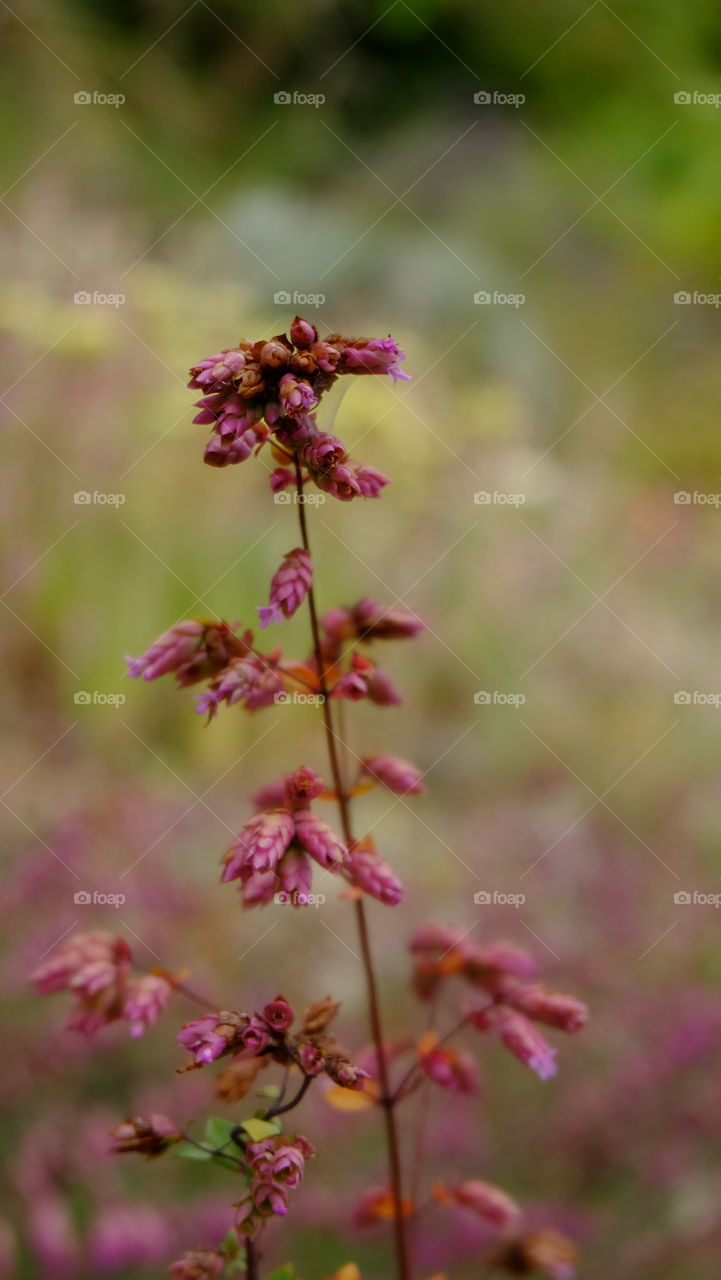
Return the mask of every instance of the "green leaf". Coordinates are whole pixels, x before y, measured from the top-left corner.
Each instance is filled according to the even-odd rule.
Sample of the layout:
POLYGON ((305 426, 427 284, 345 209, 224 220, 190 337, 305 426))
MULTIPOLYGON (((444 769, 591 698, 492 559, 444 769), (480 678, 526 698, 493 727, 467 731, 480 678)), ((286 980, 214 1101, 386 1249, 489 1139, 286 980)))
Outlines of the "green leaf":
POLYGON ((259 1096, 270 1099, 277 1099, 280 1095, 281 1091, 281 1087, 276 1084, 269 1084, 257 1090, 259 1096))
POLYGON ((188 1159, 199 1161, 209 1161, 212 1157, 212 1153, 202 1149, 187 1142, 182 1142, 175 1145, 172 1149, 177 1156, 188 1159))
POLYGON ((210 1116, 206 1122, 204 1140, 206 1144, 215 1148, 222 1148, 230 1143, 232 1131, 237 1127, 234 1121, 222 1117, 210 1116))
POLYGON ((226 1235, 220 1246, 220 1251, 225 1254, 227 1258, 235 1257, 239 1250, 240 1246, 237 1232, 235 1228, 231 1228, 226 1235))
POLYGON ((280 1131, 278 1126, 274 1123, 256 1117, 241 1122, 241 1126, 249 1136, 253 1142, 258 1142, 275 1135, 280 1131))
POLYGON ((293 1263, 287 1263, 280 1267, 269 1276, 268 1275, 267 1280, 294 1280, 295 1276, 295 1269, 293 1263))

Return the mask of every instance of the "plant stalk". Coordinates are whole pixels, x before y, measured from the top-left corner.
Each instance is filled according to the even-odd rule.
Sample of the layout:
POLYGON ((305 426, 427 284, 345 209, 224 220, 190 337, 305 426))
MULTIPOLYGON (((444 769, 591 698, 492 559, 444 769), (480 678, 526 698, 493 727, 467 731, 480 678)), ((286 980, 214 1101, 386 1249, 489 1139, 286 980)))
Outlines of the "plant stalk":
MULTIPOLYGON (((380 1103, 383 1109, 391 1191, 394 1211, 393 1224, 398 1280, 412 1280, 403 1204, 401 1159, 395 1109, 396 1099, 390 1091, 377 982, 363 898, 356 898, 354 905, 366 986, 371 1029, 378 1065, 378 1073, 381 1092, 380 1103)), ((339 809, 343 837, 349 850, 355 843, 351 825, 349 799, 344 786, 338 750, 339 738, 335 730, 327 685, 314 591, 312 584, 307 595, 311 624, 314 654, 317 667, 328 756, 339 809)), ((310 549, 300 466, 295 459, 297 504, 303 548, 310 554, 310 549)))

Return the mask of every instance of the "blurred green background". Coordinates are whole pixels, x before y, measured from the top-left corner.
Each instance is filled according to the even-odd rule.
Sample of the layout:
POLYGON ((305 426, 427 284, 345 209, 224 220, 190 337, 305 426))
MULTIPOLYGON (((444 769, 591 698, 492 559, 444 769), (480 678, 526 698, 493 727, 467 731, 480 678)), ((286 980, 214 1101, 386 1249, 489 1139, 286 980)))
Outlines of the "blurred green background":
MULTIPOLYGON (((414 803, 362 800, 369 822, 389 810, 375 836, 408 887, 403 907, 371 911, 383 968, 389 1034, 408 1031, 406 938, 421 919, 459 920, 480 939, 503 936, 535 952, 550 983, 590 1001, 594 1019, 580 1040, 562 1044, 559 1079, 543 1086, 495 1048, 484 1049, 487 1081, 474 1126, 438 1092, 427 1178, 459 1171, 495 1181, 580 1242, 582 1276, 706 1280, 718 1254, 721 1018, 718 918, 713 906, 674 902, 676 893, 719 891, 718 706, 719 541, 721 454, 718 432, 721 172, 718 163, 721 15, 711 3, 440 3, 346 4, 130 3, 120 6, 52 0, 1 7, 0 158, 2 169, 3 575, 5 911, 7 1017, 24 1033, 13 1046, 6 1094, 8 1206, 0 1275, 157 1275, 201 1231, 182 1197, 223 1232, 224 1177, 200 1189, 196 1170, 107 1170, 101 1134, 137 1102, 209 1108, 211 1079, 175 1082, 174 1012, 138 1046, 112 1034, 90 1052, 62 1035, 62 1003, 29 998, 24 974, 72 926, 118 928, 147 963, 186 964, 227 1005, 284 993, 300 1002, 332 992, 343 997, 344 1038, 356 1049, 367 1039, 349 906, 332 896, 319 919, 240 912, 231 889, 217 885, 217 861, 259 784, 305 761, 323 771, 321 730, 313 710, 225 711, 205 730, 187 692, 126 682, 122 654, 138 654, 172 621, 198 612, 251 623, 280 557, 297 539, 292 510, 272 503, 262 465, 215 471, 201 465, 205 429, 194 426, 185 370, 207 352, 286 329, 297 309, 325 330, 395 336, 408 353, 409 385, 360 378, 341 403, 335 429, 393 482, 376 504, 324 504, 311 521, 321 604, 403 600, 429 622, 423 639, 382 654, 407 698, 400 712, 352 707, 348 726, 354 751, 406 754, 428 773, 428 796, 414 803), (121 912, 74 905, 76 890, 119 891, 128 898, 121 912), (473 903, 480 889, 526 893, 522 909, 473 903), (124 694, 124 706, 76 704, 78 691, 124 694), (523 694, 522 706, 473 701, 478 691, 523 694), (120 305, 75 300, 79 294, 123 296, 120 305), (322 94, 321 105, 275 97, 322 94)), ((349 1225, 353 1197, 382 1178, 379 1133, 367 1117, 337 1116, 311 1097, 302 1127, 325 1135, 294 1225, 275 1231, 270 1260, 294 1255, 303 1275, 321 1277, 354 1256, 369 1276, 389 1271, 384 1235, 356 1238, 349 1225)), ((477 1240, 439 1231, 423 1244, 421 1274, 477 1275, 477 1240)), ((284 627, 283 647, 298 659, 309 649, 302 616, 284 627)))

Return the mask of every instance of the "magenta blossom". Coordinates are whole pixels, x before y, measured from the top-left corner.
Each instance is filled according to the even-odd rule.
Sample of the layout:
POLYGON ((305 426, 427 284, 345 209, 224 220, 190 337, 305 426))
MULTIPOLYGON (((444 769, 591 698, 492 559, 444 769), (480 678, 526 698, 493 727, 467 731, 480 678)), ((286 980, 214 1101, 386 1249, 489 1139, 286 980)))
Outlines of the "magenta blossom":
POLYGON ((290 618, 304 601, 312 582, 312 565, 309 553, 302 548, 296 548, 284 555, 282 564, 272 578, 270 592, 270 602, 268 606, 258 608, 262 629, 274 622, 282 622, 284 618, 290 618))
POLYGON ((206 1064, 212 1062, 223 1054, 227 1048, 228 1042, 224 1036, 217 1034, 215 1029, 218 1024, 218 1014, 209 1014, 186 1023, 176 1037, 179 1043, 193 1055, 196 1064, 206 1064))
POLYGON ((555 1060, 556 1052, 525 1016, 503 1006, 496 1011, 495 1020, 502 1042, 518 1059, 536 1073, 541 1080, 545 1081, 553 1077, 557 1071, 555 1060))
POLYGON ((150 973, 143 975, 127 985, 122 1016, 130 1025, 130 1035, 135 1038, 139 1037, 156 1022, 172 994, 174 987, 162 976, 150 973))
POLYGON ((386 862, 373 849, 357 846, 351 851, 348 866, 353 882, 366 893, 387 905, 395 906, 403 899, 403 888, 400 882, 386 862))
POLYGON ((420 794, 425 790, 420 771, 408 762, 396 757, 387 756, 365 757, 362 763, 363 771, 375 780, 394 792, 401 795, 412 794, 420 794))

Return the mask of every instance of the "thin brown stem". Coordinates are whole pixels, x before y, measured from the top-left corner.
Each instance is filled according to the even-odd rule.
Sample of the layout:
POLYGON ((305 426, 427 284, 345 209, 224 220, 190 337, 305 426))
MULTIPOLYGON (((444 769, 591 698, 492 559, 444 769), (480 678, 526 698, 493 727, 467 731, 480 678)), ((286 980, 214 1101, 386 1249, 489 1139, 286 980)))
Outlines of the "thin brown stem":
POLYGON ((246 1258, 246 1280, 258 1280, 259 1274, 257 1249, 254 1241, 248 1237, 245 1242, 246 1258))
MULTIPOLYGON (((411 1271, 404 1213, 400 1151, 395 1111, 395 1099, 390 1090, 378 991, 365 908, 362 898, 356 898, 354 904, 367 992, 371 1029, 378 1065, 381 1105, 383 1110, 391 1189, 394 1211, 393 1224, 398 1280, 410 1280, 411 1271)), ((350 850, 355 844, 351 823, 349 797, 345 790, 337 745, 340 740, 335 731, 327 683, 315 597, 312 585, 307 596, 312 630, 314 656, 317 667, 327 749, 344 839, 350 850)), ((310 553, 305 505, 302 501, 302 472, 296 460, 296 487, 301 535, 304 549, 310 553)))

